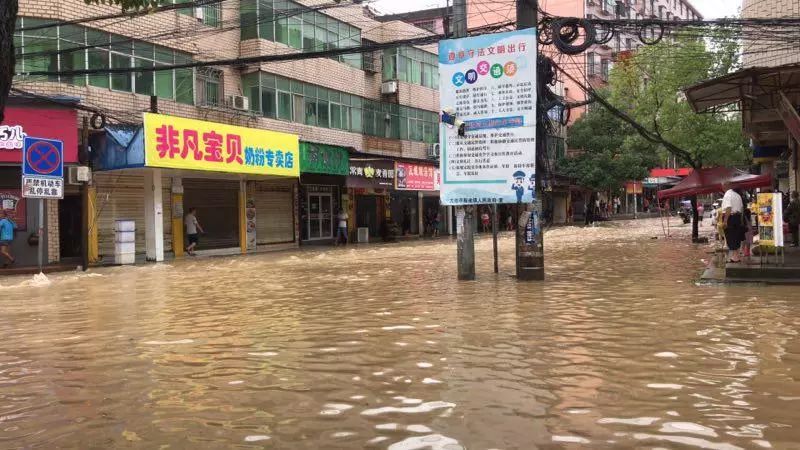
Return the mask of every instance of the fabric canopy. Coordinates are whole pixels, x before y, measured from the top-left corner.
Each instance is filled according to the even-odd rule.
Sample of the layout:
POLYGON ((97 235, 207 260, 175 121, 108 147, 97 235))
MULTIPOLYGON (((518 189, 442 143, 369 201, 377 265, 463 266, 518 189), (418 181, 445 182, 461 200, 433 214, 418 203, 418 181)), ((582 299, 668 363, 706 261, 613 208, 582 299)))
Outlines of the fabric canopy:
POLYGON ((731 188, 745 190, 772 186, 773 182, 771 174, 761 175, 752 175, 734 168, 717 167, 697 170, 693 171, 689 176, 672 188, 658 192, 659 200, 663 199, 713 193, 721 193, 725 190, 722 186, 727 185, 731 188))

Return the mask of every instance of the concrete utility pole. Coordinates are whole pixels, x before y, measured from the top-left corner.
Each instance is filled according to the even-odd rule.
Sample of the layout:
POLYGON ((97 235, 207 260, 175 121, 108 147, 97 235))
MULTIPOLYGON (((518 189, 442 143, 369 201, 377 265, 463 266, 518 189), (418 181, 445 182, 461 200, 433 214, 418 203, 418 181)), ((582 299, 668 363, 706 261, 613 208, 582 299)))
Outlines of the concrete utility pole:
MULTIPOLYGON (((537 123, 536 132, 536 155, 535 200, 533 204, 527 204, 522 208, 518 222, 518 228, 526 227, 517 232, 517 256, 516 273, 518 280, 531 281, 539 281, 544 280, 544 258, 543 233, 541 225, 542 198, 543 194, 542 185, 542 168, 539 163, 542 159, 541 154, 545 148, 545 137, 542 124, 537 123), (529 244, 529 237, 532 237, 533 244, 529 244), (529 233, 527 227, 531 228, 529 233)), ((517 20, 517 29, 536 28, 538 21, 538 0, 517 0, 516 6, 517 20)), ((537 77, 537 93, 538 85, 543 82, 537 77)), ((538 39, 536 56, 538 57, 538 39)), ((538 122, 538 111, 536 115, 538 122)))
MULTIPOLYGON (((456 211, 457 255, 458 265, 458 280, 475 280, 475 274, 474 223, 475 217, 475 205, 468 205, 466 206, 457 206, 456 211)), ((454 0, 453 5, 453 19, 451 25, 454 38, 463 38, 467 36, 467 0, 454 0)))

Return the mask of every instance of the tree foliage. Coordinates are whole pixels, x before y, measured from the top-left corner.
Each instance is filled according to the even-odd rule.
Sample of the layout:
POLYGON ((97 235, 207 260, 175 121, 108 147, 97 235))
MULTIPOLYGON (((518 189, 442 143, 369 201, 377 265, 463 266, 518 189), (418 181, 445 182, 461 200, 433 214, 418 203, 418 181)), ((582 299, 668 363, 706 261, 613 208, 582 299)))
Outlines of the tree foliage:
POLYGON ((739 165, 749 163, 749 153, 741 127, 741 120, 738 113, 726 112, 696 114, 682 94, 682 89, 705 80, 726 74, 735 68, 736 43, 720 33, 709 45, 703 39, 687 36, 677 36, 674 42, 664 41, 658 45, 641 47, 631 58, 621 60, 612 71, 610 82, 610 98, 613 104, 624 111, 659 137, 674 144, 677 149, 650 143, 640 136, 633 136, 628 145, 643 145, 647 142, 658 154, 673 153, 682 163, 694 168, 721 165, 739 165))
POLYGON ((560 173, 575 178, 578 184, 596 191, 614 190, 622 186, 625 181, 645 178, 649 168, 656 164, 655 156, 645 148, 637 147, 626 142, 632 137, 633 129, 603 108, 592 108, 592 109, 575 122, 568 135, 568 146, 573 149, 579 149, 580 153, 576 156, 563 159, 558 165, 560 173))

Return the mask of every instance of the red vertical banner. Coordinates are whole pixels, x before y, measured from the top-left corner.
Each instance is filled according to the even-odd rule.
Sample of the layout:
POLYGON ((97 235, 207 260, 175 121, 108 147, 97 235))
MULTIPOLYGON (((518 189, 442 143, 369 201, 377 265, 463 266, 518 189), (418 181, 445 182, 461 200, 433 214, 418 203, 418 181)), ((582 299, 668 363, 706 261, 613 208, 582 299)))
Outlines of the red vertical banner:
POLYGON ((19 231, 25 231, 27 226, 26 219, 26 200, 21 195, 21 189, 0 189, 0 206, 14 221, 17 225, 19 231))

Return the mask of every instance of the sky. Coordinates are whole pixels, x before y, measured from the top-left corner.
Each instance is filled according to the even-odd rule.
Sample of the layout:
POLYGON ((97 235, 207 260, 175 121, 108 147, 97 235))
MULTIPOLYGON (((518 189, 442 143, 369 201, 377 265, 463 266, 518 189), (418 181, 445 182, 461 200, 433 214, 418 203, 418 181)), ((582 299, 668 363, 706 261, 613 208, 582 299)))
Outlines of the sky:
MULTIPOLYGON (((691 0, 691 2, 700 12, 705 18, 710 19, 725 17, 729 17, 737 15, 741 4, 741 0, 691 0)), ((431 8, 439 6, 445 6, 447 0, 375 0, 370 4, 380 11, 386 13, 392 13, 431 8)))

